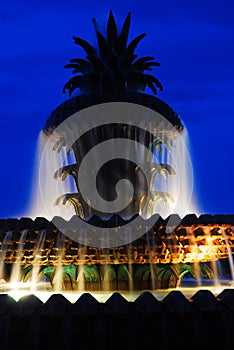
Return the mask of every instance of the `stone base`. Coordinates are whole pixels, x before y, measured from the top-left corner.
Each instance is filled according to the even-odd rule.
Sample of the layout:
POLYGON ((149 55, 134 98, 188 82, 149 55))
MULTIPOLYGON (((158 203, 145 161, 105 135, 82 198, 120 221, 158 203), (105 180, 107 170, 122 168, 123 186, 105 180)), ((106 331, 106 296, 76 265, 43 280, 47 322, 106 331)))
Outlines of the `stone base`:
POLYGON ((104 303, 98 302, 90 293, 85 293, 72 304, 61 294, 54 294, 44 304, 33 295, 22 298, 17 302, 7 295, 0 295, 0 324, 1 350, 10 349, 69 349, 69 348, 102 350, 107 349, 187 349, 232 349, 234 344, 234 289, 225 290, 216 297, 208 290, 200 290, 189 299, 184 296, 180 291, 172 291, 163 299, 159 301, 149 292, 142 293, 134 302, 128 302, 120 293, 115 293, 104 303))

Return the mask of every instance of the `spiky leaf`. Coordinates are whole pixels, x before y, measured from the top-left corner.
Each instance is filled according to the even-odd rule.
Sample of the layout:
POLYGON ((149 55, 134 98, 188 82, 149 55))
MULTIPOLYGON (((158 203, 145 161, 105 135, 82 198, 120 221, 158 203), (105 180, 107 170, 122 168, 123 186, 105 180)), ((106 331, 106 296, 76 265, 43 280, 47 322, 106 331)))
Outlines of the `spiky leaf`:
POLYGON ((99 49, 98 51, 87 41, 77 37, 73 37, 75 43, 83 48, 87 55, 87 60, 78 59, 72 59, 66 68, 73 68, 72 74, 77 74, 82 73, 77 78, 68 82, 64 87, 63 92, 68 91, 70 97, 75 89, 79 88, 81 93, 103 95, 107 95, 123 94, 129 91, 144 92, 147 86, 152 90, 155 95, 158 87, 162 91, 162 85, 157 79, 144 73, 144 71, 152 71, 152 67, 161 65, 151 56, 148 56, 137 59, 137 55, 134 52, 138 44, 146 35, 145 33, 139 35, 128 44, 128 39, 131 19, 131 15, 129 12, 118 35, 118 33, 115 19, 111 10, 110 12, 107 25, 106 37, 102 34, 98 27, 98 22, 94 19, 92 20, 94 25, 99 49), (83 75, 83 81, 81 78, 83 75))
POLYGON ((140 68, 146 64, 146 63, 153 66, 160 66, 160 63, 159 63, 155 61, 154 62, 154 57, 150 56, 145 56, 147 57, 142 57, 136 60, 132 65, 132 67, 136 68, 140 68))
POLYGON ((83 68, 84 73, 87 72, 93 71, 92 70, 93 68, 91 63, 84 59, 78 58, 73 58, 75 59, 70 59, 70 62, 73 63, 73 62, 79 64, 79 66, 83 68))
POLYGON ((146 74, 141 74, 139 79, 140 79, 141 82, 146 85, 153 84, 155 84, 157 88, 159 88, 161 92, 163 89, 163 88, 161 84, 154 76, 146 74))
POLYGON ((69 93, 69 96, 71 96, 74 90, 78 88, 82 91, 84 90, 84 86, 85 80, 83 76, 79 75, 77 76, 75 76, 72 78, 64 85, 63 92, 66 92, 67 89, 69 93))
POLYGON ((73 39, 75 43, 76 44, 82 47, 85 51, 87 55, 95 55, 93 56, 97 55, 96 49, 89 43, 85 40, 81 38, 73 36, 73 39))
POLYGON ((93 67, 93 70, 97 72, 102 70, 106 68, 105 67, 102 61, 99 57, 93 56, 87 56, 87 58, 91 63, 93 67))
MULTIPOLYGON (((99 31, 97 23, 95 19, 94 17, 92 20, 96 33, 98 43, 99 53, 101 57, 105 60, 109 57, 109 50, 108 45, 106 39, 103 34, 99 31)), ((93 56, 95 56, 94 54, 93 56)))
POLYGON ((128 56, 133 54, 136 48, 139 43, 146 35, 146 33, 145 33, 138 35, 135 39, 134 38, 128 46, 126 51, 127 51, 128 56))
POLYGON ((123 53, 127 45, 128 38, 130 26, 131 20, 131 13, 129 12, 124 22, 119 36, 118 39, 116 47, 116 51, 118 54, 123 53))
POLYGON ((116 43, 117 39, 118 36, 116 23, 113 14, 111 10, 108 19, 107 28, 107 32, 106 34, 108 43, 111 49, 113 50, 116 43))

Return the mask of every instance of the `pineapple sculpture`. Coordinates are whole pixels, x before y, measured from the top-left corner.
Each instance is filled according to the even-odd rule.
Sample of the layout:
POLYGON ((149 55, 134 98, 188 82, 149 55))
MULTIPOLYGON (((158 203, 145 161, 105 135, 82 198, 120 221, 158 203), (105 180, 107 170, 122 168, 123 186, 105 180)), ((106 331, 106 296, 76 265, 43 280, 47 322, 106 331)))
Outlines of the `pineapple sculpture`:
MULTIPOLYGON (((50 134, 56 126, 74 113, 87 107, 106 102, 130 102, 148 107, 160 113, 179 131, 183 129, 180 119, 171 107, 161 100, 155 97, 157 90, 162 91, 162 86, 156 77, 148 73, 154 68, 161 65, 150 56, 138 58, 135 50, 140 41, 145 37, 145 33, 139 35, 128 44, 128 39, 131 19, 131 15, 129 12, 119 32, 112 11, 110 11, 107 24, 106 36, 102 34, 95 19, 93 21, 98 43, 98 50, 86 41, 77 37, 73 37, 75 44, 83 48, 86 54, 85 58, 72 58, 65 67, 72 70, 73 77, 64 85, 63 92, 68 94, 71 98, 57 108, 48 119, 44 128, 45 134, 50 134), (146 88, 150 89, 152 94, 145 94, 146 88), (80 92, 76 95, 71 97, 75 92, 80 92)), ((94 128, 80 137, 71 147, 74 153, 76 163, 62 167, 55 174, 55 178, 60 177, 64 180, 68 175, 72 176, 76 184, 77 192, 64 194, 55 201, 57 205, 72 204, 76 214, 85 219, 90 218, 94 213, 103 218, 103 213, 93 209, 81 195, 79 191, 79 185, 77 180, 79 167, 84 157, 93 147, 101 142, 118 137, 127 138, 140 143, 152 150, 156 147, 159 152, 168 144, 149 132, 128 124, 117 123, 109 125, 107 119, 107 124, 94 128)), ((103 166, 97 179, 97 188, 104 199, 111 202, 115 196, 115 186, 118 181, 124 178, 130 181, 135 191, 132 201, 125 209, 118 213, 123 217, 130 218, 137 214, 144 214, 142 209, 146 204, 146 193, 148 193, 148 185, 142 168, 127 159, 116 159, 103 166)), ((174 169, 168 164, 160 164, 152 163, 151 171, 152 177, 150 183, 154 183, 154 179, 160 172, 166 180, 167 175, 175 175, 174 169)), ((164 201, 169 202, 174 201, 168 192, 152 191, 152 201, 159 203, 164 201)), ((67 145, 62 136, 55 144, 54 149, 59 150, 67 145)), ((105 218, 110 213, 104 213, 105 218)))
MULTIPOLYGON (((43 131, 49 137, 57 127, 73 114, 89 107, 104 103, 115 102, 128 102, 149 108, 163 116, 177 132, 182 132, 183 126, 180 119, 174 110, 166 103, 157 97, 157 90, 162 91, 162 86, 158 79, 150 74, 153 68, 161 66, 152 56, 138 57, 135 51, 139 43, 146 36, 144 32, 129 42, 129 33, 131 16, 129 12, 120 30, 118 30, 112 11, 110 11, 107 23, 106 36, 101 32, 95 19, 92 20, 96 34, 98 47, 97 49, 88 42, 78 37, 73 37, 74 43, 84 49, 86 54, 85 58, 72 58, 65 68, 72 69, 73 76, 64 85, 63 92, 68 93, 69 98, 55 109, 46 121, 43 131), (152 92, 147 94, 147 89, 152 92)), ((75 162, 62 167, 55 172, 54 177, 64 180, 69 176, 73 179, 77 190, 75 193, 65 193, 56 200, 55 205, 73 205, 75 214, 84 220, 90 221, 96 215, 100 219, 94 224, 102 226, 106 218, 110 217, 110 213, 104 213, 93 209, 89 202, 83 198, 79 190, 78 175, 80 164, 89 151, 101 142, 116 138, 127 138, 134 141, 139 142, 152 151, 162 152, 163 148, 170 146, 170 142, 166 142, 166 138, 159 138, 149 132, 128 123, 109 123, 107 119, 103 125, 96 127, 82 135, 72 145, 66 152, 73 152, 75 162)), ((137 215, 142 215, 142 208, 145 204, 148 183, 142 170, 138 165, 126 159, 114 159, 102 167, 96 180, 97 189, 105 200, 110 201, 114 200, 116 183, 123 178, 128 179, 133 186, 135 192, 132 200, 127 207, 120 212, 118 217, 130 219, 137 215)), ((133 288, 138 289, 173 287, 179 285, 184 274, 189 273, 196 278, 197 271, 192 264, 175 263, 156 264, 151 268, 149 263, 134 265, 134 246, 126 246, 127 254, 132 262, 133 288)), ((124 289, 129 288, 129 265, 123 262, 113 265, 109 264, 105 273, 102 272, 102 265, 88 264, 83 266, 85 279, 92 284, 93 289, 99 288, 106 280, 113 281, 113 289, 124 289)), ((152 162, 150 170, 151 178, 150 184, 154 183, 156 177, 160 172, 165 180, 170 176, 176 175, 172 166, 162 162, 156 163, 152 162)), ((69 277, 72 290, 77 283, 79 267, 73 265, 63 266, 63 275, 69 277)), ((169 193, 161 191, 154 191, 152 187, 152 201, 157 203, 174 201, 169 193)), ((67 147, 66 140, 62 134, 54 144, 54 150, 60 152, 60 150, 67 147)), ((42 274, 49 276, 53 285, 55 266, 49 266, 42 270, 42 274)), ((200 274, 207 278, 212 278, 212 272, 208 266, 201 264, 200 274)), ((146 241, 153 232, 146 232, 146 241)), ((117 256, 119 252, 118 247, 113 254, 117 256)), ((98 257, 100 253, 98 249, 95 253, 98 257)))

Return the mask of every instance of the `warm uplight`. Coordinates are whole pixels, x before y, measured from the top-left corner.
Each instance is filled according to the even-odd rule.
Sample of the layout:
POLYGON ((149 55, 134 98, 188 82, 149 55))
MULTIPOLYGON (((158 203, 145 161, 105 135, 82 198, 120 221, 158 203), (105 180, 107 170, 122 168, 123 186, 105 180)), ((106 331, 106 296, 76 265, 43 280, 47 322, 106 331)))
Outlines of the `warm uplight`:
MULTIPOLYGON (((26 289, 20 290, 13 290, 8 292, 7 294, 17 301, 24 297, 28 295, 34 295, 44 303, 54 294, 59 294, 55 292, 47 291, 36 291, 32 293, 31 291, 26 289)), ((213 294, 214 296, 218 296, 224 289, 233 289, 234 285, 226 284, 227 285, 216 287, 217 286, 201 287, 202 286, 196 287, 187 287, 175 288, 180 291, 184 294, 186 298, 190 299, 198 290, 205 290, 209 289, 213 294)), ((89 291, 91 292, 87 292, 92 295, 96 300, 102 303, 106 302, 114 292, 95 292, 89 291)), ((132 302, 136 300, 144 291, 133 291, 135 292, 118 291, 126 300, 132 302)), ((82 296, 83 292, 79 292, 75 293, 71 292, 63 292, 61 293, 69 302, 74 303, 82 296)), ((164 289, 160 290, 156 290, 149 291, 154 295, 157 300, 163 300, 171 291, 175 289, 164 289)))

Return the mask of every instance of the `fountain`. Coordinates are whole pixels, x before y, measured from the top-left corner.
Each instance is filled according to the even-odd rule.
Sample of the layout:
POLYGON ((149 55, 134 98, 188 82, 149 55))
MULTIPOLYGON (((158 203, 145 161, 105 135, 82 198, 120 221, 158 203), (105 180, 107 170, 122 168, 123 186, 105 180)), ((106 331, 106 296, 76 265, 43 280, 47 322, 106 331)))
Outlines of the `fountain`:
MULTIPOLYGON (((56 108, 47 119, 39 138, 39 150, 37 170, 34 180, 33 204, 29 215, 18 219, 0 220, 1 259, 0 263, 2 308, 13 314, 14 299, 18 300, 16 313, 30 304, 29 313, 40 328, 40 332, 29 326, 29 319, 25 315, 23 326, 30 329, 31 339, 25 346, 36 348, 45 341, 46 330, 43 324, 43 317, 56 335, 56 328, 62 331, 65 338, 53 336, 51 346, 58 348, 72 344, 76 326, 83 330, 91 322, 93 326, 92 334, 97 336, 100 343, 91 345, 103 349, 109 345, 116 326, 108 324, 111 315, 112 324, 122 322, 121 337, 125 327, 133 346, 152 344, 142 333, 146 323, 150 329, 152 320, 165 331, 165 319, 172 332, 175 325, 174 313, 187 332, 189 328, 183 318, 193 317, 196 309, 199 319, 212 315, 226 335, 216 338, 216 344, 228 345, 227 337, 232 337, 228 321, 223 325, 218 317, 234 320, 230 308, 233 292, 234 215, 201 215, 192 201, 192 166, 186 141, 186 129, 177 113, 165 102, 156 97, 157 89, 162 90, 162 84, 153 76, 144 72, 160 65, 153 57, 136 58, 135 49, 146 34, 139 35, 128 44, 130 13, 126 18, 119 32, 114 17, 111 11, 108 20, 106 37, 102 34, 95 19, 93 20, 98 42, 98 51, 83 39, 74 37, 74 42, 85 50, 86 58, 73 58, 66 67, 73 69, 74 76, 64 85, 64 92, 68 91, 70 98, 56 108), (64 316, 69 327, 60 322, 64 316), (103 321, 106 326, 102 330, 99 324, 103 321), (150 88, 154 95, 145 92, 150 88), (80 94, 73 95, 78 89, 80 94)), ((196 332, 195 350, 201 340, 206 344, 202 330, 193 319, 192 327, 196 332)), ((4 336, 6 347, 17 343, 17 337, 10 341, 4 336)), ((171 347, 174 341, 172 336, 165 340, 165 348, 171 347)), ((12 326, 6 329, 8 335, 14 333, 12 326)), ((183 331, 183 337, 188 341, 189 337, 183 331)))

